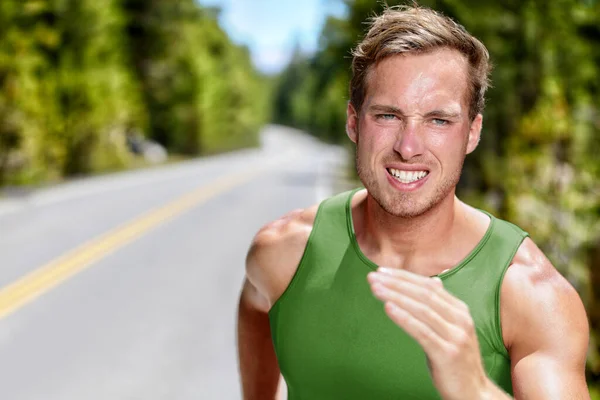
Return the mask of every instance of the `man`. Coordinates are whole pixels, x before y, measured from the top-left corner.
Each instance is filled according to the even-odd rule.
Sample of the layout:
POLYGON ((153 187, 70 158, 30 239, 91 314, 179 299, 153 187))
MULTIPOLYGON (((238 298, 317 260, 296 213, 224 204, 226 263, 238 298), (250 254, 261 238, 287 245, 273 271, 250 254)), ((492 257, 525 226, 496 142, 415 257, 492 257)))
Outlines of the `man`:
POLYGON ((345 399, 511 399, 589 399, 584 373, 589 330, 584 308, 576 292, 521 229, 462 202, 454 196, 465 156, 476 149, 482 128, 482 112, 489 71, 488 52, 482 44, 451 20, 425 8, 404 7, 388 9, 373 21, 369 31, 353 53, 353 72, 347 116, 347 133, 356 146, 357 171, 365 189, 337 195, 316 206, 291 213, 265 226, 255 237, 247 257, 247 277, 240 299, 238 329, 241 377, 245 399, 274 399, 281 371, 291 400, 345 399))

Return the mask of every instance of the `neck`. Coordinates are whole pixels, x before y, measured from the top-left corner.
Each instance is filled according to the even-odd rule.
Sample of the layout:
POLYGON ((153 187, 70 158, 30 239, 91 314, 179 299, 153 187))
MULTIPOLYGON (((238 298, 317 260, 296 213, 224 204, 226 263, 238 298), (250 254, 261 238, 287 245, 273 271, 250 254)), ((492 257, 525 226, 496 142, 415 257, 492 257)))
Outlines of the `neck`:
POLYGON ((460 202, 456 198, 453 191, 441 202, 425 213, 416 217, 405 218, 393 216, 382 209, 376 201, 368 193, 362 205, 362 214, 360 230, 361 242, 374 253, 387 260, 394 260, 394 264, 400 264, 403 268, 412 269, 411 265, 418 259, 427 258, 439 253, 439 249, 452 242, 453 234, 457 228, 457 224, 461 216, 460 202))

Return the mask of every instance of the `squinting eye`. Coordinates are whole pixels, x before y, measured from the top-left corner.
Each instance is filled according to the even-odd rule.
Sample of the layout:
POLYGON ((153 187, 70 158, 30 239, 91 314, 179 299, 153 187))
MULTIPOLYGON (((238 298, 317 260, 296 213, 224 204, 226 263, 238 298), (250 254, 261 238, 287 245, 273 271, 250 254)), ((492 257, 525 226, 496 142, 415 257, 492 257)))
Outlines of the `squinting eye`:
POLYGON ((395 115, 393 114, 379 114, 375 116, 377 117, 375 118, 380 119, 387 120, 391 120, 395 118, 395 115))
POLYGON ((447 125, 449 122, 446 120, 436 118, 432 120, 435 125, 442 126, 447 125))

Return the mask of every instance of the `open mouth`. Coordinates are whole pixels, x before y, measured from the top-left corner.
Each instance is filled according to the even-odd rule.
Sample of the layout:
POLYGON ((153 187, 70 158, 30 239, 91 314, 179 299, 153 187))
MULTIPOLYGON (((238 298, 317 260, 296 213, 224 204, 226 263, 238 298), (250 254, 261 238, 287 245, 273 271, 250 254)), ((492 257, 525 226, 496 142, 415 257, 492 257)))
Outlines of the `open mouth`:
POLYGON ((408 184, 416 182, 426 177, 429 173, 429 171, 405 171, 392 168, 387 168, 387 172, 398 181, 404 184, 408 184))

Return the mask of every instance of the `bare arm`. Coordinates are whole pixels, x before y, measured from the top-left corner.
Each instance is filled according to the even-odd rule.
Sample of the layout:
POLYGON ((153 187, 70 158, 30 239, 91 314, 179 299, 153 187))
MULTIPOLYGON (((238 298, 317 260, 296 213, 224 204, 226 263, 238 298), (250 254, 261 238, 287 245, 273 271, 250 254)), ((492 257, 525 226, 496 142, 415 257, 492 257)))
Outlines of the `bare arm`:
POLYGON ((309 236, 316 211, 316 206, 305 210, 297 210, 267 225, 257 233, 250 248, 246 261, 246 277, 240 298, 238 313, 238 354, 243 396, 243 400, 261 400, 278 398, 278 387, 284 388, 273 344, 268 313, 272 306, 286 289, 295 273, 309 236))
POLYGON ((501 309, 505 341, 511 357, 513 387, 515 398, 519 400, 584 400, 590 398, 585 378, 585 363, 589 339, 589 329, 587 317, 581 300, 574 289, 554 268, 533 242, 527 238, 516 258, 516 263, 508 269, 501 292, 502 305, 501 309))
POLYGON ((268 315, 266 311, 268 302, 246 278, 239 303, 237 332, 238 336, 238 354, 243 396, 243 400, 266 399, 276 399, 280 374, 279 368, 271 340, 271 333, 268 315))

